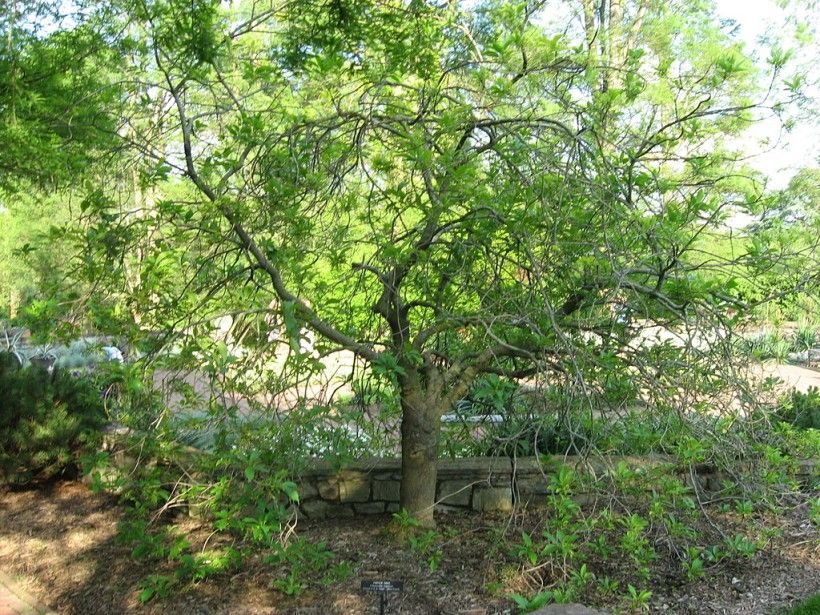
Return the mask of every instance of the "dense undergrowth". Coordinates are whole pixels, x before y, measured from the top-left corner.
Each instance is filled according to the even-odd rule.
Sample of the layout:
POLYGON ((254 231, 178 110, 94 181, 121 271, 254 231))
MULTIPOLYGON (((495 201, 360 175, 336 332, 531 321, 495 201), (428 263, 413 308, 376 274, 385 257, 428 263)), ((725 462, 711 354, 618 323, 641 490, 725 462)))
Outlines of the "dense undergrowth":
MULTIPOLYGON (((811 427, 818 408, 818 392, 796 393, 743 419, 707 415, 682 417, 673 411, 633 409, 615 421, 569 413, 539 419, 530 412, 513 413, 507 422, 486 427, 461 440, 445 437, 442 452, 514 456, 541 455, 548 465, 554 453, 586 456, 665 454, 666 463, 646 468, 617 463, 606 473, 594 475, 565 466, 548 468, 548 494, 536 510, 499 525, 485 548, 497 571, 484 585, 488 594, 511 599, 523 612, 551 602, 590 601, 635 611, 649 608, 653 581, 673 569, 683 582, 691 582, 758 553, 777 538, 777 529, 759 524, 760 515, 774 516, 807 501, 814 524, 820 524, 820 505, 816 482, 797 484, 799 460, 820 457, 820 431, 811 427), (703 492, 695 478, 699 468, 715 468, 725 478, 718 491, 703 492)), ((298 448, 306 416, 297 413, 288 421, 247 420, 234 409, 214 406, 200 416, 171 417, 157 393, 142 385, 134 367, 116 365, 77 375, 34 368, 19 370, 8 361, 0 375, 2 399, 16 399, 15 413, 3 414, 5 481, 14 483, 63 474, 80 457, 94 488, 117 493, 126 508, 118 539, 131 547, 133 556, 151 564, 155 571, 144 579, 138 596, 144 601, 160 599, 194 584, 252 565, 270 567, 273 588, 288 596, 331 585, 356 573, 355 563, 341 559, 322 544, 313 544, 298 536, 298 473, 318 449, 340 467, 366 449, 356 431, 324 427, 310 432, 316 440, 308 447, 298 448), (130 430, 117 436, 117 445, 98 448, 106 412, 130 430), (207 529, 210 537, 202 545, 185 532, 190 515, 207 529), (192 435, 208 428, 207 447, 191 448, 192 435)), ((402 511, 395 516, 393 538, 434 572, 452 540, 445 523, 440 529, 423 528, 402 511)), ((339 416, 353 417, 349 404, 339 416)))
MULTIPOLYGON (((553 452, 593 455, 665 453, 669 462, 647 470, 619 463, 602 475, 592 476, 563 465, 548 471, 549 494, 527 521, 500 524, 487 549, 499 572, 484 587, 491 595, 508 596, 524 611, 550 602, 605 601, 637 612, 649 607, 652 581, 672 568, 684 582, 691 582, 758 553, 777 538, 777 530, 759 525, 759 515, 776 515, 808 500, 816 523, 820 523, 820 500, 811 498, 818 485, 796 482, 800 460, 819 456, 820 442, 818 431, 782 420, 791 417, 794 396, 743 420, 714 417, 685 420, 674 413, 635 412, 604 426, 590 420, 586 436, 579 436, 576 423, 551 420, 556 429, 545 436, 537 424, 499 426, 510 434, 490 431, 482 436, 488 454, 518 456, 540 454, 550 464, 553 452), (718 468, 725 479, 718 490, 707 493, 697 487, 696 474, 702 467, 718 468)), ((95 488, 115 491, 130 506, 119 538, 132 546, 134 556, 154 561, 161 572, 146 578, 139 597, 144 600, 160 598, 185 587, 260 561, 271 569, 274 589, 289 595, 335 583, 355 573, 355 564, 299 537, 297 476, 303 464, 285 453, 296 433, 285 423, 243 420, 234 412, 207 422, 212 431, 206 453, 178 441, 180 424, 160 417, 155 430, 132 436, 119 461, 102 452, 88 462, 95 488), (194 515, 214 534, 206 545, 192 545, 181 528, 180 515, 194 515)), ((400 530, 392 537, 420 558, 432 572, 437 569, 451 539, 446 528, 426 529, 402 511, 392 521, 400 530)), ((330 456, 340 467, 360 453, 356 440, 334 448, 330 456)), ((183 427, 191 434, 191 418, 183 427)))

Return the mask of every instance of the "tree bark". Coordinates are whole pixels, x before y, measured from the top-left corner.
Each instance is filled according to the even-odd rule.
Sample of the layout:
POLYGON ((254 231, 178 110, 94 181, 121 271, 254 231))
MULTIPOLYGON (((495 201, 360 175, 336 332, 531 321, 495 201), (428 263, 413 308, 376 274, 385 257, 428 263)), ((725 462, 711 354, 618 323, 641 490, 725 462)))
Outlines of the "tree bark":
POLYGON ((409 391, 402 391, 401 403, 402 409, 401 437, 402 457, 402 478, 400 492, 400 506, 426 527, 435 527, 434 515, 437 475, 437 451, 440 428, 441 401, 433 399, 419 389, 409 391))
POLYGON ((628 49, 625 47, 624 0, 610 0, 609 13, 609 34, 608 38, 609 44, 607 63, 608 82, 611 87, 618 88, 622 87, 623 81, 623 72, 625 65, 628 49))

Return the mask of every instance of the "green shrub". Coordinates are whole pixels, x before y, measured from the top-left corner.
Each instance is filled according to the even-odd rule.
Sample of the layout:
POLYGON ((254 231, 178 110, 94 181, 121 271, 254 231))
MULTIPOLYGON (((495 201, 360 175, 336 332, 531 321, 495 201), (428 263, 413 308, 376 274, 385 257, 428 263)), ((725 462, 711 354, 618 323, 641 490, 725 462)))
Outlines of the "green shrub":
POLYGON ((747 353, 757 360, 764 360, 773 359, 780 362, 784 362, 788 360, 789 353, 792 349, 792 341, 776 331, 772 330, 766 330, 755 337, 746 341, 745 345, 747 353))
POLYGON ((816 387, 812 387, 805 393, 796 390, 792 390, 791 397, 780 409, 777 414, 780 420, 800 428, 805 429, 811 428, 820 429, 820 390, 816 387))
POLYGON ((99 391, 89 379, 76 378, 58 369, 51 375, 43 367, 33 366, 22 368, 11 354, 0 353, 0 483, 22 485, 38 480, 45 480, 62 475, 70 475, 76 471, 78 457, 99 435, 99 428, 103 424, 105 413, 99 391))
POLYGON ((801 321, 793 335, 792 346, 795 351, 800 352, 810 350, 816 346, 818 342, 817 330, 812 324, 804 321, 801 321))

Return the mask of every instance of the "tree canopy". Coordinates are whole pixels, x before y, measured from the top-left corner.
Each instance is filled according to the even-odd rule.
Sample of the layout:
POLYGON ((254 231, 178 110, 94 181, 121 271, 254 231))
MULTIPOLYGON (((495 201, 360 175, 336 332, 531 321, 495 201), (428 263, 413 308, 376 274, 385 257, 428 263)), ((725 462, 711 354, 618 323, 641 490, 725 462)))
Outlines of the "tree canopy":
MULTIPOLYGON (((276 312, 296 349, 302 328, 315 332, 320 353, 339 347, 351 351, 392 382, 402 405, 403 507, 431 522, 440 418, 484 376, 569 383, 615 404, 642 393, 658 404, 678 404, 675 387, 706 395, 727 383, 715 362, 727 354, 732 321, 772 293, 758 278, 759 272, 791 271, 790 288, 816 289, 815 239, 789 240, 781 233, 759 231, 738 255, 713 250, 715 236, 739 214, 760 216, 773 200, 744 161, 741 136, 765 111, 779 113, 800 94, 787 67, 791 53, 775 47, 765 67, 754 64, 708 2, 646 0, 444 3, 391 0, 348 2, 113 0, 89 5, 77 25, 46 35, 21 32, 7 16, 2 135, 13 145, 0 155, 3 186, 75 175, 81 221, 65 231, 79 246, 72 278, 95 290, 95 300, 80 303, 97 324, 130 333, 181 332, 225 314, 265 321, 265 313, 276 312), (655 327, 685 331, 686 344, 636 345, 636 336, 655 327)), ((808 209, 796 201, 782 210, 808 209)), ((262 337, 259 353, 273 351, 262 337)))

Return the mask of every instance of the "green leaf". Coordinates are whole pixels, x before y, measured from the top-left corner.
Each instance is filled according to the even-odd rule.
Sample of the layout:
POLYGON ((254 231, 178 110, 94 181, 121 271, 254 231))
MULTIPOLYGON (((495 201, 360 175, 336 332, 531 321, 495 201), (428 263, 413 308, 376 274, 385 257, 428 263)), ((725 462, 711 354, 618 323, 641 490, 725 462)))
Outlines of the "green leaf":
POLYGON ((297 489, 297 485, 293 482, 287 481, 282 484, 282 489, 291 501, 298 503, 299 501, 299 494, 297 489))
POLYGON ((388 352, 381 352, 374 363, 373 367, 374 373, 387 376, 392 380, 397 375, 406 376, 406 371, 403 367, 399 365, 397 358, 392 354, 388 352))
POLYGON ((511 593, 510 598, 523 610, 529 608, 529 600, 523 596, 517 593, 511 593))

